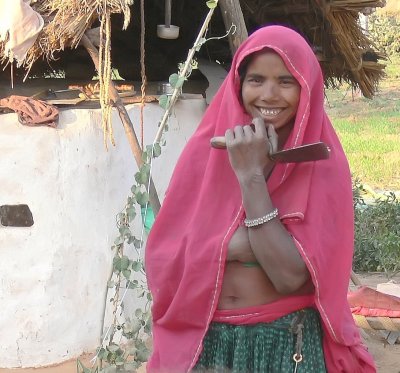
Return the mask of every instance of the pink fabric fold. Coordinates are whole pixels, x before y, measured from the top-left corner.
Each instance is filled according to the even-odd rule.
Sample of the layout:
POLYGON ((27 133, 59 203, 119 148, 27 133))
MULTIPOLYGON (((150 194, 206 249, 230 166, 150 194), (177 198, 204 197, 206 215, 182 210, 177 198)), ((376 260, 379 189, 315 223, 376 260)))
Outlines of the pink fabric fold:
POLYGON ((153 296, 153 353, 147 367, 149 372, 181 373, 191 371, 202 349, 202 341, 215 314, 222 283, 228 242, 244 214, 239 185, 229 163, 227 152, 210 148, 210 138, 225 134, 226 129, 252 121, 240 104, 238 67, 246 56, 264 48, 271 48, 279 54, 301 87, 300 101, 293 130, 284 147, 288 148, 321 140, 331 147, 330 160, 295 164, 276 164, 267 185, 273 204, 279 209, 281 221, 292 236, 309 270, 315 289, 313 301, 321 316, 324 332, 324 348, 328 372, 376 372, 371 357, 362 346, 358 330, 354 323, 346 297, 351 268, 353 248, 353 212, 351 178, 347 161, 337 136, 324 110, 323 78, 318 62, 306 41, 296 32, 282 26, 269 26, 256 31, 239 48, 232 61, 232 68, 210 105, 199 126, 185 148, 176 166, 163 205, 149 236, 146 249, 145 260, 148 283, 153 296))

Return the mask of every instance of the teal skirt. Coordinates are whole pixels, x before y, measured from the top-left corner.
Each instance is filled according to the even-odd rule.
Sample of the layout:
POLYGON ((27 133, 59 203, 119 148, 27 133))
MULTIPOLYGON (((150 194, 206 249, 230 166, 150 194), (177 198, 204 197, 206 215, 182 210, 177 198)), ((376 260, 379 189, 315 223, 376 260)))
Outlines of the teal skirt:
POLYGON ((318 313, 312 309, 305 309, 290 314, 269 323, 260 323, 249 325, 235 325, 212 322, 203 342, 203 350, 196 365, 192 371, 197 372, 240 373, 326 373, 322 342, 322 331, 318 313))

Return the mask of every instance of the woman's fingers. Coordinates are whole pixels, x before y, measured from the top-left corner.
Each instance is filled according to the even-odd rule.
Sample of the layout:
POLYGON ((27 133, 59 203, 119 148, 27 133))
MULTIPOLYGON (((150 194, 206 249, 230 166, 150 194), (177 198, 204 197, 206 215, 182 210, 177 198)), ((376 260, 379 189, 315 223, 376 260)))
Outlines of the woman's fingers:
POLYGON ((278 151, 278 136, 272 124, 269 124, 267 129, 268 139, 271 147, 269 153, 270 151, 270 154, 278 151))
POLYGON ((253 137, 254 133, 254 132, 253 128, 249 125, 245 125, 244 127, 243 125, 243 131, 246 138, 251 139, 253 137))
POLYGON ((266 130, 264 120, 261 118, 253 118, 252 122, 254 125, 254 132, 262 135, 266 135, 266 130))
POLYGON ((225 139, 226 147, 227 147, 231 146, 234 141, 234 133, 232 129, 227 129, 225 133, 225 139))

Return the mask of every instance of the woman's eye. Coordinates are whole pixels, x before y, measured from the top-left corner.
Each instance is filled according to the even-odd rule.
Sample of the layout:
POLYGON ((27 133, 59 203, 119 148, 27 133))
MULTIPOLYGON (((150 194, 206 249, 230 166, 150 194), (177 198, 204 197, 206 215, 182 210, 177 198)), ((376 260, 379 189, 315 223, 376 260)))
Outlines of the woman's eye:
POLYGON ((282 84, 286 86, 293 85, 295 83, 294 80, 290 79, 283 79, 285 80, 281 80, 281 84, 282 84))
POLYGON ((253 77, 251 77, 247 79, 248 82, 253 83, 260 83, 261 81, 261 79, 253 77))

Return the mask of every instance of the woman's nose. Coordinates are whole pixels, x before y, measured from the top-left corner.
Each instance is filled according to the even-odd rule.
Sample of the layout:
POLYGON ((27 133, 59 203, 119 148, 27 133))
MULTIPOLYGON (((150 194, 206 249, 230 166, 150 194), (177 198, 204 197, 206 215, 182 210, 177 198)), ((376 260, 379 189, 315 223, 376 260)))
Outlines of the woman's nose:
POLYGON ((261 98, 262 100, 266 100, 267 101, 272 99, 276 97, 277 92, 276 85, 271 82, 265 82, 262 87, 261 98))

